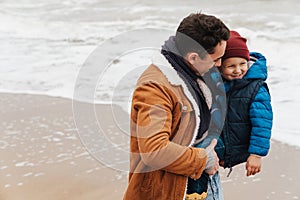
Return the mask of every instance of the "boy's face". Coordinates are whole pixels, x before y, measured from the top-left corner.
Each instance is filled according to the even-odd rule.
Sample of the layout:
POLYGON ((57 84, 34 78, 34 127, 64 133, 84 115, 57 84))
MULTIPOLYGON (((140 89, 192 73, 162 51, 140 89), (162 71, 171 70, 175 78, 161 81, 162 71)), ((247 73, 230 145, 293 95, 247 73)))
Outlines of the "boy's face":
POLYGON ((220 68, 220 71, 222 75, 225 79, 230 81, 236 79, 240 79, 244 77, 248 70, 247 60, 245 58, 235 57, 230 57, 232 58, 228 58, 222 61, 222 64, 220 68))

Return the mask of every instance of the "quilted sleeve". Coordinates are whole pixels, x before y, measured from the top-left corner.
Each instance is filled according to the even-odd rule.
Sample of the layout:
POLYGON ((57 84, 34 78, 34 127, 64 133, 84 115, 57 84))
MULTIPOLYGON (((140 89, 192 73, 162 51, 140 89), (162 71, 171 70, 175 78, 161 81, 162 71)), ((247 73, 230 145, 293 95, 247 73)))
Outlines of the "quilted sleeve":
POLYGON ((250 139, 250 143, 249 148, 248 150, 250 154, 255 154, 261 156, 266 156, 268 153, 270 146, 271 131, 272 127, 273 115, 270 95, 266 87, 263 85, 259 90, 254 99, 251 105, 250 110, 250 118, 252 125, 252 129, 250 139))

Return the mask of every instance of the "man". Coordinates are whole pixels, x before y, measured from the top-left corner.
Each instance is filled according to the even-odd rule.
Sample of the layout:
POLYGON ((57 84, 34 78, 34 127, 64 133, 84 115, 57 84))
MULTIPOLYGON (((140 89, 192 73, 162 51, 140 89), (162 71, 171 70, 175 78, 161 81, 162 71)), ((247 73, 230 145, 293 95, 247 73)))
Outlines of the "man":
POLYGON ((129 184, 124 196, 124 200, 167 200, 184 199, 188 177, 195 179, 199 178, 204 170, 209 174, 214 174, 218 169, 218 159, 214 150, 215 140, 205 149, 191 147, 196 141, 200 141, 206 136, 210 121, 211 94, 202 77, 211 67, 221 65, 220 60, 223 55, 229 35, 229 30, 220 20, 213 16, 197 13, 183 19, 178 28, 175 36, 169 38, 162 47, 162 51, 141 76, 138 81, 132 98, 131 119, 130 163, 129 184))

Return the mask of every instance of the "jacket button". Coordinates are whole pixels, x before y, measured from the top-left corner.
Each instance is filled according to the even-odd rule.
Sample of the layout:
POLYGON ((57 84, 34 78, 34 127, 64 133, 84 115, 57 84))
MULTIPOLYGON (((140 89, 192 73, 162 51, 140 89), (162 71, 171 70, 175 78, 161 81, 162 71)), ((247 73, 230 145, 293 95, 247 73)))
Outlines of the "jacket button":
POLYGON ((187 106, 183 106, 182 108, 185 112, 187 110, 187 106))

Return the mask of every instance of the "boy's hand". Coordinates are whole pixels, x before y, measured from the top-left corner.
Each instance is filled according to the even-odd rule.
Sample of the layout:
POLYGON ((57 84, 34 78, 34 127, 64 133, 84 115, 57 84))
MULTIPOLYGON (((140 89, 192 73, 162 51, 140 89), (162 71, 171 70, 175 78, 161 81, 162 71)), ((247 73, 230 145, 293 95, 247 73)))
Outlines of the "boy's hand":
POLYGON ((246 166, 247 174, 246 174, 247 176, 254 175, 257 173, 259 173, 261 170, 261 157, 251 154, 248 158, 247 161, 246 166))

